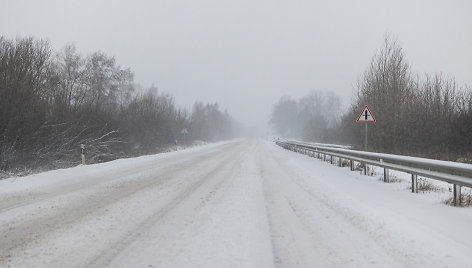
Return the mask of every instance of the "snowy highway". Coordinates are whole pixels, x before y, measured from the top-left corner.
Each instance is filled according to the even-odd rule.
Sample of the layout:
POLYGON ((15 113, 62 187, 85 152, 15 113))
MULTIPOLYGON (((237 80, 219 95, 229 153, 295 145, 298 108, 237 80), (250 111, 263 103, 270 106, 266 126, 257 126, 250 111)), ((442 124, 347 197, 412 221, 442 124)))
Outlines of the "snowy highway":
POLYGON ((472 209, 447 206, 432 194, 411 194, 399 184, 383 184, 378 179, 331 165, 322 161, 282 149, 271 142, 260 140, 239 140, 208 145, 174 152, 47 172, 26 177, 0 180, 0 267, 309 267, 470 267, 472 248, 472 209))

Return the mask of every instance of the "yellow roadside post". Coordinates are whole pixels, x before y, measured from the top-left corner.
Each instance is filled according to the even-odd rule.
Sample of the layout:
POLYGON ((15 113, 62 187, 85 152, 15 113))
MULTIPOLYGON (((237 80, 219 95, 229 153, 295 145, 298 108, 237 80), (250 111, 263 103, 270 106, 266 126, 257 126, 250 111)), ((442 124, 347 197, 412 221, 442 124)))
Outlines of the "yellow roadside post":
POLYGON ((84 144, 81 144, 81 153, 82 165, 85 165, 85 148, 84 144))

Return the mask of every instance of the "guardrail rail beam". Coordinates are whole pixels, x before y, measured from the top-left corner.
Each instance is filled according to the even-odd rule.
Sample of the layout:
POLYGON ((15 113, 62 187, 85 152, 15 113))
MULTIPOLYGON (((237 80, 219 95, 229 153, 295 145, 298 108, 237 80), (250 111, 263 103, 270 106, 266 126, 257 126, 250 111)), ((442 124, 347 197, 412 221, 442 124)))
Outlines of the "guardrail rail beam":
POLYGON ((329 155, 330 161, 332 165, 334 156, 339 160, 338 164, 341 166, 344 159, 348 160, 351 172, 355 169, 355 162, 360 163, 363 168, 364 175, 368 175, 368 169, 369 165, 378 166, 384 169, 384 182, 390 182, 389 170, 395 170, 411 174, 411 188, 413 193, 418 193, 418 176, 429 178, 449 183, 453 185, 453 203, 456 207, 461 205, 461 187, 468 187, 472 188, 472 165, 468 164, 414 157, 388 154, 377 153, 347 149, 346 146, 333 145, 313 144, 291 141, 278 141, 275 143, 284 148, 297 152, 307 153, 311 152, 313 156, 318 158, 326 162, 329 155))

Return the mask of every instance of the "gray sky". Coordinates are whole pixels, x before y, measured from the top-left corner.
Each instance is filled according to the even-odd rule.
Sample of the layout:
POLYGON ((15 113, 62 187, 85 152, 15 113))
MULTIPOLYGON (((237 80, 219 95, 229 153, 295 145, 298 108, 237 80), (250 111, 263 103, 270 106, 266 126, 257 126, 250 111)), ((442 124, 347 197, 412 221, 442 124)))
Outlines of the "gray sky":
POLYGON ((190 108, 195 100, 218 102, 240 121, 255 124, 266 120, 273 104, 282 94, 299 98, 314 89, 335 92, 342 97, 345 106, 349 103, 356 80, 366 68, 375 52, 379 49, 387 32, 396 37, 404 50, 413 70, 422 73, 442 72, 448 76, 454 76, 460 84, 472 84, 472 1, 462 0, 436 1, 401 0, 381 1, 371 0, 349 1, 335 1, 205 0, 106 1, 92 0, 69 1, 13 0, 0 0, 0 34, 9 37, 30 35, 48 38, 56 49, 61 49, 66 43, 74 43, 84 55, 100 49, 115 58, 124 67, 130 67, 135 73, 135 81, 145 86, 155 84, 160 90, 174 95, 177 104, 190 108))

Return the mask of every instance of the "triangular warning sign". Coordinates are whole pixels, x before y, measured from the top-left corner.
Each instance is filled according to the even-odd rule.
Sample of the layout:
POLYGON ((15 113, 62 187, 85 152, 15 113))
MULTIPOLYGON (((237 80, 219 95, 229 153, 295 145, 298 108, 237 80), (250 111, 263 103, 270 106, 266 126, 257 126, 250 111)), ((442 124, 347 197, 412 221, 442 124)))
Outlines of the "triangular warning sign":
POLYGON ((369 109, 367 105, 366 105, 363 110, 359 116, 357 120, 357 122, 376 122, 376 121, 373 115, 369 109))

